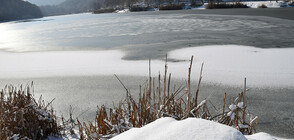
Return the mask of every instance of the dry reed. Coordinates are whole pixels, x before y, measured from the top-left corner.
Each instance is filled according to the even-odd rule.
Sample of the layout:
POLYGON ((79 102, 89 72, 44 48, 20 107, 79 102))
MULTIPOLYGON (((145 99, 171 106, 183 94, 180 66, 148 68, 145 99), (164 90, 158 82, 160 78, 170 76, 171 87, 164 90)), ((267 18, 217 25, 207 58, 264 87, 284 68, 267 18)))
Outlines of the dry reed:
POLYGON ((118 105, 108 109, 104 106, 102 106, 97 110, 96 119, 94 123, 90 122, 88 124, 84 123, 78 123, 80 131, 80 139, 97 139, 109 138, 135 127, 141 127, 162 117, 171 117, 180 120, 185 119, 188 117, 195 117, 210 120, 234 127, 244 134, 252 134, 256 131, 256 127, 258 118, 256 117, 252 120, 246 120, 245 117, 248 113, 246 112, 247 107, 245 103, 246 96, 246 78, 244 85, 244 92, 240 93, 234 102, 226 110, 226 92, 224 96, 224 103, 222 107, 222 113, 212 116, 207 105, 207 98, 198 104, 198 98, 200 85, 202 77, 203 64, 202 63, 199 80, 194 98, 192 98, 191 91, 191 81, 190 81, 193 59, 192 55, 190 62, 190 66, 188 72, 188 79, 187 90, 183 90, 187 87, 182 86, 176 87, 172 93, 170 89, 171 74, 169 74, 167 81, 167 58, 166 56, 165 72, 163 77, 164 81, 162 84, 161 79, 161 74, 158 75, 158 81, 155 80, 155 77, 151 77, 151 65, 149 59, 149 76, 147 84, 143 87, 143 93, 140 89, 140 95, 137 103, 130 94, 125 86, 116 74, 116 77, 126 90, 127 94, 126 98, 124 100, 120 101, 118 105), (155 86, 156 81, 159 85, 155 86), (163 95, 161 93, 163 89, 163 95))
POLYGON ((49 107, 53 100, 50 103, 46 104, 45 103, 41 96, 38 102, 32 97, 33 87, 33 82, 30 84, 23 88, 21 85, 19 89, 17 87, 11 86, 5 86, 5 88, 0 91, 1 96, 0 107, 0 139, 4 140, 5 139, 12 139, 15 137, 22 139, 31 139, 36 140, 43 139, 50 135, 60 135, 60 128, 56 121, 57 119, 54 113, 53 108, 49 109, 49 107))
POLYGON ((72 117, 72 108, 70 108, 70 117, 67 121, 61 116, 61 126, 56 123, 57 118, 54 114, 54 108, 48 109, 52 101, 47 104, 40 98, 38 102, 32 97, 33 87, 33 83, 23 88, 18 89, 12 86, 7 86, 0 92, 1 96, 0 109, 0 139, 11 139, 14 137, 37 140, 38 139, 43 139, 50 135, 75 135, 73 129, 78 126, 80 140, 89 139, 107 139, 124 132, 134 127, 141 127, 162 117, 171 117, 178 120, 182 120, 191 117, 200 118, 210 120, 234 127, 244 134, 252 134, 256 132, 256 128, 258 121, 258 116, 251 120, 245 118, 248 114, 246 100, 246 77, 244 81, 244 91, 238 94, 238 96, 226 110, 227 102, 227 93, 224 94, 224 102, 221 108, 222 112, 216 115, 212 116, 207 103, 211 101, 206 99, 198 103, 199 90, 202 77, 203 62, 201 68, 197 87, 194 97, 191 93, 192 89, 191 79, 191 75, 193 60, 193 56, 191 57, 190 64, 188 71, 188 81, 186 86, 174 87, 173 91, 170 89, 171 85, 171 74, 168 74, 167 57, 166 55, 165 68, 162 84, 161 79, 161 74, 158 75, 158 80, 151 76, 151 62, 149 59, 149 77, 145 85, 140 87, 139 98, 135 101, 129 91, 116 74, 115 76, 126 91, 126 98, 115 105, 114 103, 112 108, 107 108, 103 105, 98 108, 94 122, 82 123, 77 119, 77 124, 72 117))

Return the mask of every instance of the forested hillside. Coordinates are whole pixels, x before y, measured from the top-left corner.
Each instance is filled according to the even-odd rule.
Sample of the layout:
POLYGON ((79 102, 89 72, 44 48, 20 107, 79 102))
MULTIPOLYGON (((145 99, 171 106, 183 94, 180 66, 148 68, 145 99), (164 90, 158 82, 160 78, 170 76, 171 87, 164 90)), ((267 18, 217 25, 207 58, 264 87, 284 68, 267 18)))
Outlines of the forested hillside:
POLYGON ((40 6, 42 12, 44 16, 57 15, 67 14, 78 13, 84 12, 91 11, 94 9, 95 5, 95 0, 66 0, 66 1, 58 5, 52 5, 44 6, 40 6))
MULTIPOLYGON (((85 12, 102 9, 119 9, 130 8, 135 7, 142 4, 148 7, 150 6, 159 8, 158 7, 163 4, 168 5, 175 4, 179 4, 187 1, 183 0, 66 0, 66 1, 58 5, 42 6, 40 6, 44 16, 53 15, 69 14, 74 13, 78 13, 85 12)), ((199 3, 203 3, 203 0, 190 0, 188 1, 192 4, 199 3)))
POLYGON ((19 0, 0 0, 0 22, 14 20, 27 19, 34 18, 38 18, 42 17, 42 14, 39 7, 35 5, 25 1, 19 0))

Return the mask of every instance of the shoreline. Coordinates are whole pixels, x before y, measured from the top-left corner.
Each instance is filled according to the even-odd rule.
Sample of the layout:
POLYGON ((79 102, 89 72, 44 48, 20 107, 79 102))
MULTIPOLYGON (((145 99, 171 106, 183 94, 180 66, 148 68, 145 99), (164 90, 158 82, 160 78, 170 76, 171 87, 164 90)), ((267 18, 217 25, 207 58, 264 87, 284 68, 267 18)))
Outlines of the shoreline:
MULTIPOLYGON (((38 99, 41 95, 46 101, 50 101, 55 98, 56 98, 52 105, 56 110, 58 115, 63 114, 66 118, 69 114, 68 111, 71 104, 74 110, 74 117, 79 117, 80 120, 88 121, 94 119, 97 105, 101 105, 112 106, 113 103, 116 104, 125 97, 125 91, 124 89, 114 76, 80 76, 78 77, 62 77, 40 78, 34 78, 34 88, 35 90, 34 97, 38 99)), ((275 87, 269 88, 264 88, 248 87, 247 94, 248 108, 251 114, 256 115, 260 118, 259 124, 257 128, 258 132, 265 132, 277 137, 291 138, 293 126, 294 120, 294 114, 288 111, 294 104, 293 102, 294 98, 293 94, 294 88, 279 88, 275 87)), ((239 92, 243 91, 243 85, 235 86, 229 86, 206 83, 201 83, 199 95, 199 100, 208 99, 217 106, 223 102, 223 95, 226 91, 228 102, 230 102, 239 92)), ((118 75, 127 88, 130 89, 132 96, 136 99, 139 95, 139 85, 143 85, 149 77, 135 76, 128 76, 118 75)), ((0 85, 2 88, 7 84, 11 84, 16 85, 30 83, 32 79, 28 78, 29 79, 8 79, 0 81, 0 85)), ((172 77, 171 85, 175 84, 178 86, 185 85, 185 79, 173 79, 172 77)), ((197 81, 191 81, 193 95, 194 95, 197 81)))
MULTIPOLYGON (((282 8, 243 8, 223 9, 199 9, 179 10, 171 10, 151 11, 129 12, 126 13, 128 14, 145 14, 157 12, 160 13, 175 13, 181 11, 179 12, 194 14, 221 15, 230 15, 249 16, 260 16, 276 18, 292 20, 294 20, 294 15, 288 13, 293 13, 294 11, 294 7, 284 7, 282 8)), ((53 15, 45 16, 40 18, 36 18, 22 19, 14 20, 0 21, 0 25, 1 23, 16 22, 20 22, 24 21, 25 22, 29 20, 30 21, 34 21, 34 20, 38 21, 39 19, 51 17, 67 16, 87 13, 90 14, 95 14, 91 12, 83 12, 81 13, 64 14, 58 15, 53 15)), ((120 13, 98 13, 101 14, 122 14, 120 13)))

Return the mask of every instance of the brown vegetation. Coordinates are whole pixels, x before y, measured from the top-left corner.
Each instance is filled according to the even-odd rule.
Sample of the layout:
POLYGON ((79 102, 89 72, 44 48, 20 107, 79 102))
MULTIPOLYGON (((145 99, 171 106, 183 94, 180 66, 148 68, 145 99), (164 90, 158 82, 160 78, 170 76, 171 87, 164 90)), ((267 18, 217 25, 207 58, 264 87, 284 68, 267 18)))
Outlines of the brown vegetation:
POLYGON ((266 5, 262 4, 263 5, 259 5, 258 8, 268 8, 266 5))
POLYGON ((136 102, 130 93, 117 76, 116 76, 126 90, 126 98, 111 108, 107 108, 104 106, 99 107, 96 116, 95 122, 83 123, 78 122, 80 139, 86 139, 84 138, 95 139, 109 138, 135 127, 141 127, 162 117, 170 117, 181 120, 191 117, 201 118, 203 119, 212 120, 226 125, 233 126, 244 134, 251 134, 256 131, 257 117, 252 120, 246 119, 247 110, 246 109, 246 81, 245 79, 244 91, 240 93, 234 102, 226 110, 226 93, 224 97, 224 103, 222 107, 222 113, 212 116, 207 105, 208 100, 206 99, 198 103, 199 90, 202 77, 202 73, 203 63, 198 83, 195 93, 191 93, 192 86, 190 81, 193 58, 192 55, 188 76, 187 91, 184 86, 180 86, 172 91, 170 83, 171 79, 171 74, 167 74, 167 62, 165 65, 165 72, 163 76, 163 84, 161 81, 161 75, 159 72, 158 78, 151 77, 151 72, 149 72, 149 78, 146 85, 140 89, 139 98, 136 102))
POLYGON ((115 9, 110 8, 108 9, 98 9, 93 11, 94 14, 98 14, 107 13, 111 13, 115 12, 115 9))
POLYGON ((171 117, 178 120, 182 120, 191 117, 206 119, 221 123, 236 128, 244 134, 251 134, 255 133, 258 119, 256 116, 254 119, 245 118, 248 114, 246 100, 246 78, 244 82, 244 91, 238 94, 237 98, 227 107, 227 97, 226 93, 224 94, 223 105, 212 116, 208 103, 212 104, 207 98, 199 102, 199 92, 202 75, 203 63, 202 65, 197 86, 195 86, 196 92, 192 93, 193 86, 191 83, 191 75, 193 60, 193 56, 191 57, 190 64, 188 71, 188 77, 187 86, 171 87, 171 74, 168 74, 167 55, 166 57, 165 70, 163 76, 159 73, 157 78, 151 76, 151 63, 149 60, 149 77, 144 86, 140 86, 140 91, 138 100, 134 99, 119 77, 115 75, 118 80, 126 90, 126 98, 110 108, 103 106, 98 107, 95 120, 96 121, 87 123, 81 122, 77 119, 77 123, 72 117, 72 107, 70 110, 70 117, 68 121, 61 117, 61 123, 59 126, 56 121, 57 119, 52 108, 48 109, 52 101, 46 105, 41 97, 37 103, 32 96, 33 90, 33 83, 23 88, 18 89, 12 86, 7 86, 0 92, 1 96, 0 109, 0 139, 9 139, 16 137, 34 139, 43 139, 50 135, 73 135, 76 133, 72 130, 77 126, 79 129, 79 137, 81 140, 86 139, 96 139, 109 138, 135 127, 141 127, 162 117, 171 117))
POLYGON ((231 4, 227 3, 221 3, 209 2, 206 7, 206 9, 219 9, 234 8, 249 8, 247 5, 239 2, 231 4))
POLYGON ((183 6, 179 4, 173 4, 169 5, 161 5, 159 8, 159 10, 182 10, 183 8, 183 6))
POLYGON ((40 97, 38 103, 32 96, 33 86, 33 82, 29 87, 29 85, 24 88, 21 85, 19 89, 12 86, 7 86, 0 92, 1 96, 0 107, 0 139, 4 140, 5 139, 10 139, 14 137, 27 138, 35 140, 39 139, 43 139, 50 135, 59 135, 60 129, 56 121, 56 117, 54 114, 53 108, 49 109, 51 102, 49 104, 45 104, 44 100, 40 97))

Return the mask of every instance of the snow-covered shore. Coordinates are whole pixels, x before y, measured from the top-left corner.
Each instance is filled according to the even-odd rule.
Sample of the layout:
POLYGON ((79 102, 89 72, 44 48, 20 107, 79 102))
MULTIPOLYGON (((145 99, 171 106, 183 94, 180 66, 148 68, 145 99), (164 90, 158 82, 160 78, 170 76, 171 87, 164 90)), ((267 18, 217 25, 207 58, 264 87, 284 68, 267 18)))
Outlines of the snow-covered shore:
MULTIPOLYGON (((293 7, 289 5, 290 4, 284 1, 277 1, 273 0, 271 1, 245 1, 240 3, 246 4, 249 8, 258 8, 263 5, 267 7, 268 8, 278 8, 289 7, 293 7)), ((208 3, 204 3, 204 5, 196 7, 191 7, 188 5, 187 4, 184 8, 184 10, 190 9, 194 10, 198 10, 207 9, 205 8, 208 3)), ((116 10, 115 13, 128 13, 131 11, 128 9, 125 9, 121 10, 116 10)), ((160 11, 156 8, 151 9, 153 10, 149 10, 152 11, 160 11)), ((143 7, 146 5, 143 5, 145 4, 141 5, 143 7)), ((227 3, 232 3, 230 2, 229 2, 227 3)))
MULTIPOLYGON (((268 8, 278 8, 287 7, 291 7, 291 6, 287 4, 290 4, 284 1, 277 1, 273 0, 271 1, 244 1, 240 3, 246 4, 249 8, 259 8, 259 6, 264 5, 268 8)), ((205 9, 205 7, 207 4, 206 2, 204 5, 199 7, 193 8, 191 8, 195 10, 200 9, 205 9)))
MULTIPOLYGON (((194 55, 194 64, 192 72, 192 79, 197 80, 199 74, 201 63, 204 62, 204 75, 203 82, 227 84, 228 85, 242 85, 244 77, 247 77, 249 86, 267 86, 286 87, 294 85, 294 48, 274 49, 264 49, 246 46, 228 45, 223 45, 219 46, 209 46, 185 48, 169 52, 167 57, 175 61, 168 63, 169 68, 168 70, 174 78, 186 79, 190 56, 194 55)), ((148 76, 148 60, 133 61, 123 60, 124 52, 117 50, 109 50, 107 51, 70 51, 48 52, 36 52, 20 53, 0 52, 0 63, 2 67, 0 70, 0 75, 1 79, 16 78, 47 77, 62 76, 80 76, 103 75, 111 75, 116 74, 121 75, 148 76)), ((157 76, 159 71, 164 72, 164 61, 158 60, 152 60, 151 66, 153 75, 157 76)))
POLYGON ((285 7, 289 7, 288 3, 287 3, 283 1, 276 1, 278 2, 274 1, 252 1, 248 2, 241 2, 243 3, 250 7, 251 8, 257 8, 262 5, 264 5, 268 8, 278 8, 285 7))

